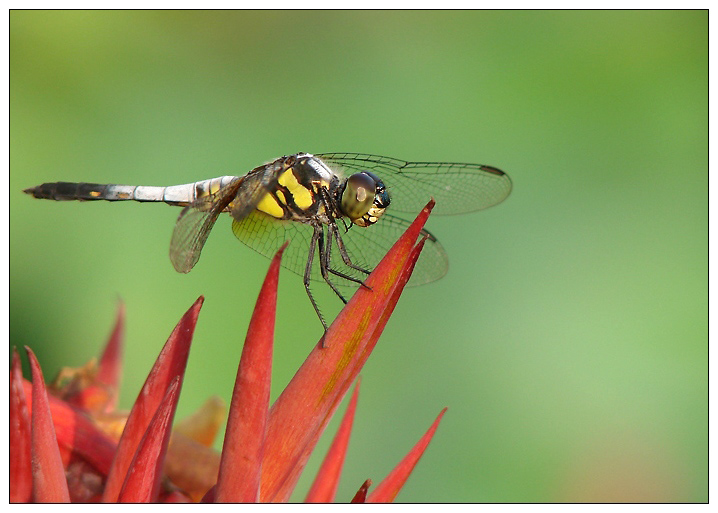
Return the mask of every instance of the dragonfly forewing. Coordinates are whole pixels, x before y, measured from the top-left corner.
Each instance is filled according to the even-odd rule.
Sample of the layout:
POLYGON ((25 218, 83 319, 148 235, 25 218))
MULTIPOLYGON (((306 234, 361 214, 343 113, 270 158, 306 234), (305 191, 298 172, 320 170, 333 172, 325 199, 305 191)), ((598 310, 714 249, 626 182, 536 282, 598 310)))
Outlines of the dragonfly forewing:
POLYGON ((418 212, 432 197, 437 201, 433 213, 438 214, 459 214, 481 210, 500 203, 510 194, 512 187, 511 179, 502 171, 494 167, 477 164, 434 162, 409 162, 392 158, 366 154, 333 153, 317 155, 332 168, 346 175, 368 169, 381 176, 391 195, 391 210, 398 212, 418 212))

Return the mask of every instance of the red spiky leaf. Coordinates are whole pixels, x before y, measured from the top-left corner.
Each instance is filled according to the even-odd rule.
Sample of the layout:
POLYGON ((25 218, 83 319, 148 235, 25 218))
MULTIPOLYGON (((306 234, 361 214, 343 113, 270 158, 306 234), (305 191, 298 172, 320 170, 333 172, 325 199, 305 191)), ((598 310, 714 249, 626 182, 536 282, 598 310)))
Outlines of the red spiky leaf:
POLYGON ((180 376, 175 376, 170 385, 138 446, 136 453, 129 467, 126 478, 118 498, 118 502, 143 503, 155 502, 158 495, 163 466, 170 435, 170 430, 176 409, 177 402, 179 397, 180 376))
POLYGON ((70 498, 67 483, 50 410, 47 393, 41 369, 35 355, 29 347, 25 347, 29 358, 33 382, 32 390, 31 449, 33 484, 33 498, 35 502, 54 503, 61 503, 70 502, 70 498))
POLYGON ((362 485, 353 498, 352 497, 351 503, 366 503, 366 497, 368 489, 371 486, 372 482, 370 479, 367 479, 362 485))
POLYGON ((432 424, 430 428, 404 458, 374 490, 367 499, 367 502, 379 503, 388 502, 392 502, 403 486, 431 440, 436 430, 441 419, 448 408, 444 408, 432 424))
POLYGON ((133 406, 124 429, 107 481, 103 497, 104 502, 116 502, 131 463, 135 455, 137 448, 170 384, 176 376, 180 377, 178 386, 181 387, 190 347, 197 320, 204 298, 200 296, 182 318, 173 331, 159 355, 133 406))
POLYGON ((250 322, 239 365, 230 407, 215 495, 215 502, 256 502, 259 498, 260 473, 265 441, 270 394, 272 359, 279 269, 282 253, 287 246, 286 242, 272 260, 261 290, 250 322))
POLYGON ((348 406, 340 425, 325 458, 305 499, 305 503, 328 503, 334 500, 347 450, 357 403, 360 381, 358 379, 348 406))
POLYGON ((125 312, 124 303, 120 301, 115 325, 98 364, 97 381, 107 387, 111 392, 105 411, 112 411, 116 408, 122 372, 122 354, 124 334, 125 312))
POLYGON ((10 503, 23 503, 30 502, 32 498, 31 436, 31 424, 28 406, 23 387, 23 379, 20 359, 17 349, 13 348, 12 362, 10 374, 9 443, 10 468, 9 481, 10 503))

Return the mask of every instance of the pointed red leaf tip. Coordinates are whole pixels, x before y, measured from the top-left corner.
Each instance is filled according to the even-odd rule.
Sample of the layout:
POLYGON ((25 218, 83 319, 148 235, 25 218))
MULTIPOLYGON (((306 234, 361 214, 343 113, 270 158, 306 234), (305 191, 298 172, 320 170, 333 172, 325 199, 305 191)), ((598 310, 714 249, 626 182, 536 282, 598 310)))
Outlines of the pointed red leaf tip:
POLYGON ((380 323, 380 330, 375 334, 377 341, 383 329, 400 297, 404 287, 411 277, 412 273, 424 246, 427 236, 425 236, 413 247, 405 264, 401 275, 399 278, 399 286, 395 287, 393 291, 387 307, 383 313, 380 323))
POLYGON ((54 428, 44 380, 39 364, 32 350, 26 346, 25 348, 29 358, 33 381, 32 392, 32 403, 31 434, 32 446, 31 450, 33 482, 33 498, 35 502, 50 503, 70 503, 70 498, 61 457, 54 428))
POLYGON ((180 376, 176 376, 169 386, 138 447, 135 455, 129 467, 126 478, 118 498, 118 502, 141 503, 155 502, 158 496, 161 477, 173 419, 179 397, 180 376))
POLYGON ((407 281, 420 248, 415 244, 434 204, 432 200, 420 213, 366 280, 367 287, 360 287, 332 324, 325 336, 325 347, 316 346, 271 408, 262 472, 261 502, 283 502, 288 500, 305 465, 319 437, 348 388, 357 376, 375 345, 407 281))
POLYGON ((350 437, 358 396, 360 381, 357 380, 352 396, 339 428, 309 492, 305 499, 305 503, 330 503, 334 501, 350 437))
POLYGON ((116 502, 133 458, 138 446, 171 382, 176 376, 180 376, 179 385, 180 390, 186 365, 192 338, 198 317, 204 299, 201 295, 181 319, 171 334, 159 355, 134 404, 128 418, 116 452, 115 458, 108 476, 103 496, 103 502, 116 502))
POLYGON ((395 498, 403 486, 424 452, 432 438, 447 408, 444 408, 435 420, 429 429, 405 457, 375 489, 367 498, 367 502, 377 503, 392 502, 395 498))
POLYGON ((239 365, 230 407, 215 495, 215 502, 256 502, 259 498, 260 473, 264 449, 270 395, 272 360, 279 269, 282 253, 287 246, 286 242, 272 260, 258 298, 249 326, 239 365))
POLYGON ((118 307, 116 322, 107 344, 99 361, 97 374, 96 378, 98 382, 107 386, 111 391, 110 399, 105 410, 109 412, 115 410, 117 402, 122 370, 122 354, 124 334, 125 314, 125 308, 124 303, 120 300, 118 307))
POLYGON ((120 380, 122 369, 122 343, 124 328, 125 309, 123 303, 120 301, 115 325, 98 364, 93 360, 83 367, 72 369, 68 368, 61 371, 71 378, 66 386, 54 389, 60 392, 60 397, 70 404, 87 411, 95 413, 109 413, 114 412, 118 401, 120 380))
POLYGON ((351 501, 351 503, 366 503, 366 496, 368 489, 372 483, 371 479, 367 479, 362 485, 355 495, 351 501))
POLYGON ((12 362, 10 376, 10 384, 9 439, 10 445, 9 450, 10 462, 9 491, 11 503, 26 503, 32 500, 31 440, 31 428, 30 415, 24 390, 21 364, 19 354, 16 348, 13 348, 12 362))

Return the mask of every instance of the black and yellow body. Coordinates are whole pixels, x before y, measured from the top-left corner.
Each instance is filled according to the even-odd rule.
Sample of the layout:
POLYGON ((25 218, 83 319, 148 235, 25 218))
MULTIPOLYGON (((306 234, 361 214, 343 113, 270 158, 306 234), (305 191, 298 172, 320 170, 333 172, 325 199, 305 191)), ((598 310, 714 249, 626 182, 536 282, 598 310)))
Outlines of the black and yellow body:
MULTIPOLYGON (((462 213, 486 208, 502 201, 511 191, 511 181, 505 173, 491 166, 434 162, 415 163, 367 154, 337 153, 317 155, 298 153, 274 159, 242 176, 223 176, 187 184, 164 187, 62 182, 46 183, 24 191, 39 199, 91 201, 95 200, 157 202, 183 207, 175 226, 170 244, 170 259, 177 272, 188 273, 197 262, 211 229, 221 213, 229 213, 233 219, 232 230, 237 238, 263 255, 272 256, 286 240, 292 240, 283 257, 282 265, 303 276, 308 295, 325 329, 327 325, 311 292, 311 280, 323 280, 346 303, 338 287, 357 287, 409 223, 403 218, 389 214, 387 210, 415 213, 432 197, 437 201, 436 213, 462 213), (340 258, 332 260, 333 247, 338 249, 340 258)), ((427 283, 443 276, 448 268, 448 257, 434 236, 426 231, 427 243, 409 284, 427 283)))

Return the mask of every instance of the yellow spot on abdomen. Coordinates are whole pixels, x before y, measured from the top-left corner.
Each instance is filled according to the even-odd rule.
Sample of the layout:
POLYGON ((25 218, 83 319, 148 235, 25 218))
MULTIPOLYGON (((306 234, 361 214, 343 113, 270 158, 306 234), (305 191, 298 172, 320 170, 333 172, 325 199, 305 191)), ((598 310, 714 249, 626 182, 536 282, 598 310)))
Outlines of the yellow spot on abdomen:
POLYGON ((291 169, 289 169, 280 176, 278 181, 280 185, 284 186, 292 196, 296 205, 303 210, 308 209, 313 203, 313 197, 311 191, 299 183, 291 169))

